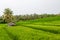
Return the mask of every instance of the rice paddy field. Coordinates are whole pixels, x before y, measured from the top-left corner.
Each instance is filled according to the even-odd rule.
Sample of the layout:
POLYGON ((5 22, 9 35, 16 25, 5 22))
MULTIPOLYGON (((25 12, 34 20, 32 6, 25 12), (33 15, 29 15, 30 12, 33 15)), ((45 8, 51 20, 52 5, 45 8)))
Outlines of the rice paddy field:
POLYGON ((0 24, 0 40, 60 40, 60 16, 55 16, 57 17, 50 17, 39 19, 34 20, 20 21, 16 23, 16 26, 7 26, 7 24, 0 24))

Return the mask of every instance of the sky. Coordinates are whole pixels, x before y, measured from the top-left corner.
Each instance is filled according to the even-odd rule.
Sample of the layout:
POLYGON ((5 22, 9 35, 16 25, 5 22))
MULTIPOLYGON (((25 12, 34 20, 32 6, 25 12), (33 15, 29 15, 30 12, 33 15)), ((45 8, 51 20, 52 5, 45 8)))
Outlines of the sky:
POLYGON ((9 8, 13 11, 14 15, 20 15, 31 14, 35 13, 40 14, 46 13, 51 14, 55 14, 60 13, 60 0, 0 0, 0 15, 4 15, 3 14, 5 8, 9 8))

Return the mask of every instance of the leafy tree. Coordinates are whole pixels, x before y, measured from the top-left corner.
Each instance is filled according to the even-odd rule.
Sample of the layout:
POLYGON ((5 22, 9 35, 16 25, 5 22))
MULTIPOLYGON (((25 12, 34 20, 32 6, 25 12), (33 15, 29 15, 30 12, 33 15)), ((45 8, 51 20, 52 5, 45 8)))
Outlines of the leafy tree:
POLYGON ((4 10, 3 20, 8 23, 13 22, 14 21, 13 12, 12 13, 11 9, 7 8, 4 10))

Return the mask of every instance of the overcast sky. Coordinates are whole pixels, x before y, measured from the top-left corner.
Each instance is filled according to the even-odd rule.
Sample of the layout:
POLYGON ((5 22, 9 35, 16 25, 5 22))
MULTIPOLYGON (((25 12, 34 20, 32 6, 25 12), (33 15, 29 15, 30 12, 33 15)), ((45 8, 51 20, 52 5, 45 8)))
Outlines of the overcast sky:
POLYGON ((0 15, 2 15, 5 8, 10 8, 16 16, 17 13, 17 15, 22 14, 31 14, 35 13, 39 14, 46 13, 59 13, 60 11, 60 0, 0 0, 0 15))

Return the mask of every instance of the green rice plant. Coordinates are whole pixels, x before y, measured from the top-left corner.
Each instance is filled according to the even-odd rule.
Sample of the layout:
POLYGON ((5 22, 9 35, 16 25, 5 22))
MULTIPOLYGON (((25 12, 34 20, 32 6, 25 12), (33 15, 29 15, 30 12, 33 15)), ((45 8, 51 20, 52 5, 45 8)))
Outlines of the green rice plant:
POLYGON ((18 40, 60 40, 59 36, 60 38, 60 36, 55 34, 43 31, 30 28, 21 26, 18 26, 14 27, 7 27, 7 30, 13 34, 13 35, 17 35, 18 36, 18 40))

